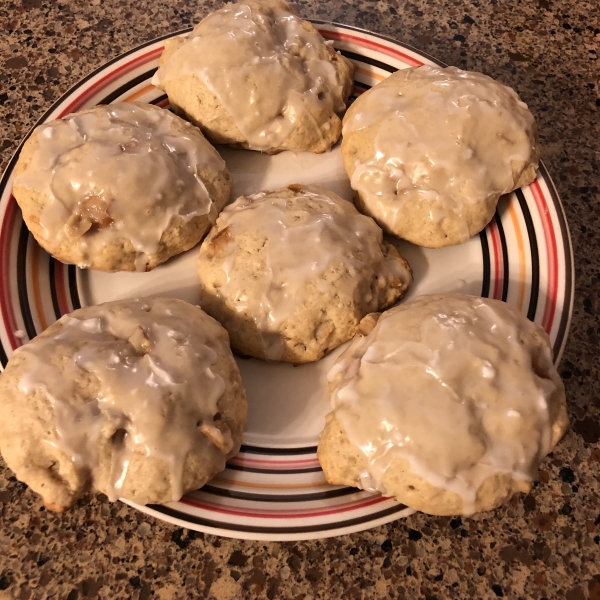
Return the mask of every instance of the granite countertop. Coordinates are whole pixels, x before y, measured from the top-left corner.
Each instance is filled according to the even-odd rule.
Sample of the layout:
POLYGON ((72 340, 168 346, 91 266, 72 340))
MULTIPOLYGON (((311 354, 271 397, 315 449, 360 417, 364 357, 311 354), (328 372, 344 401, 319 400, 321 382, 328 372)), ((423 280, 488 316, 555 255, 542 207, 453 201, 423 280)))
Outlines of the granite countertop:
MULTIPOLYGON (((472 518, 440 518, 419 514, 363 533, 315 541, 277 543, 238 541, 182 530, 101 498, 84 500, 66 514, 48 514, 38 499, 0 463, 0 598, 58 598, 72 600, 87 598, 293 598, 299 600, 326 598, 368 599, 375 598, 565 598, 569 600, 600 600, 600 320, 600 237, 599 148, 600 128, 600 8, 595 1, 539 0, 329 0, 296 0, 302 16, 348 23, 399 39, 453 65, 490 74, 515 88, 536 116, 542 144, 542 157, 563 199, 575 252, 576 296, 570 336, 560 368, 566 387, 573 428, 542 467, 532 494, 515 498, 504 508, 472 518)), ((3 0, 0 15, 0 170, 4 169, 22 137, 51 103, 89 71, 140 43, 188 26, 223 3, 216 1, 128 0, 53 0, 3 0)))

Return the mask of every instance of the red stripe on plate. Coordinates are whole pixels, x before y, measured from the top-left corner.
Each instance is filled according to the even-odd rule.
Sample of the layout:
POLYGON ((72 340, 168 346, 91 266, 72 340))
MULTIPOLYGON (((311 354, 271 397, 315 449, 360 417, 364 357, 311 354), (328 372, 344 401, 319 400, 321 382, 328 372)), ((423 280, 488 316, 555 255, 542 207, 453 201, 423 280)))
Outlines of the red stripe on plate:
POLYGON ((208 502, 200 502, 187 497, 182 498, 179 502, 188 505, 213 512, 238 516, 261 518, 288 519, 326 516, 364 508, 389 500, 389 498, 380 496, 376 496, 366 501, 362 500, 357 502, 352 502, 338 505, 330 509, 312 511, 300 510, 288 510, 284 512, 275 512, 271 509, 255 509, 251 511, 236 510, 227 508, 208 502))
POLYGON ((548 275, 546 299, 542 322, 542 326, 548 334, 551 332, 556 308, 556 302, 558 290, 558 253, 555 232, 547 202, 537 179, 530 186, 542 221, 547 253, 548 267, 548 275))
POLYGON ((0 269, 0 280, 2 284, 0 308, 8 339, 11 349, 14 349, 22 343, 15 337, 14 332, 18 329, 11 297, 10 262, 11 257, 10 252, 11 240, 17 213, 16 199, 11 195, 8 202, 0 233, 0 250, 1 254, 0 269))
POLYGON ((494 280, 492 298, 495 299, 502 299, 502 294, 503 280, 504 278, 502 254, 498 228, 495 222, 492 220, 488 226, 488 230, 492 243, 494 270, 494 280))
POLYGON ((142 63, 151 61, 162 53, 164 46, 160 47, 144 54, 133 60, 122 65, 109 73, 84 90, 82 94, 78 96, 65 108, 61 112, 56 118, 61 118, 71 112, 78 110, 87 100, 91 96, 97 91, 100 86, 104 87, 125 73, 136 68, 142 63))
POLYGON ((402 52, 391 48, 383 44, 367 39, 348 34, 323 29, 319 29, 319 31, 324 38, 341 41, 347 40, 355 43, 363 47, 375 50, 383 53, 389 56, 400 59, 403 62, 413 67, 423 66, 424 62, 402 52))

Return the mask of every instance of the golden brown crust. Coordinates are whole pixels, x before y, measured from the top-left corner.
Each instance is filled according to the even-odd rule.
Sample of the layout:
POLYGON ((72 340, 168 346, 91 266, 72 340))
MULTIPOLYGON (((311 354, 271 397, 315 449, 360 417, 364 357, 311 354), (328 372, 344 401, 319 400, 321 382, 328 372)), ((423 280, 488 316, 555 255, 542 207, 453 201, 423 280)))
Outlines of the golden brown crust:
MULTIPOLYGON (((405 294, 409 283, 398 276, 383 273, 384 263, 396 263, 399 271, 404 270, 410 280, 412 272, 407 262, 391 244, 382 242, 383 262, 377 268, 363 260, 359 273, 339 272, 341 264, 330 264, 327 272, 307 285, 308 297, 282 325, 277 334, 283 345, 282 361, 297 363, 315 362, 354 335, 361 319, 368 313, 389 308, 405 294), (339 282, 356 281, 356 292, 351 298, 341 292, 342 284, 335 288, 326 285, 324 293, 318 282, 324 283, 334 273, 340 276, 339 282)), ((244 231, 243 235, 237 235, 218 222, 201 245, 198 261, 198 268, 201 284, 200 305, 229 331, 233 349, 238 353, 267 360, 263 338, 252 314, 247 311, 237 311, 234 299, 221 299, 219 290, 226 280, 223 265, 235 250, 236 254, 235 270, 239 273, 247 273, 249 278, 264 271, 266 258, 263 248, 266 238, 263 231, 244 231)), ((293 184, 286 188, 271 192, 274 196, 288 198, 293 203, 295 198, 313 187, 293 184)), ((320 193, 325 193, 346 211, 356 214, 355 206, 319 186, 320 193)), ((303 210, 316 211, 323 209, 302 204, 303 210)))
MULTIPOLYGON (((206 137, 214 144, 226 144, 235 148, 252 149, 252 146, 240 130, 229 110, 198 76, 192 74, 170 79, 160 84, 168 96, 172 108, 179 114, 200 128, 206 137)), ((339 140, 342 128, 341 116, 323 108, 315 112, 313 107, 310 114, 301 113, 296 116, 296 124, 285 140, 278 146, 261 150, 268 154, 276 154, 284 150, 319 153, 325 152, 339 140)), ((319 59, 328 61, 336 71, 338 81, 342 82, 342 98, 346 103, 352 91, 355 66, 352 62, 339 54, 332 47, 323 45, 319 59)), ((160 60, 160 67, 164 68, 174 54, 186 41, 180 37, 165 41, 165 49, 160 60)), ((302 21, 303 29, 312 33, 318 32, 310 22, 302 21)), ((270 3, 276 8, 282 8, 281 3, 270 3)), ((273 93, 273 90, 257 90, 263 93, 273 93)), ((284 9, 294 11, 287 4, 284 9)))
MULTIPOLYGON (((25 352, 16 352, 0 377, 0 402, 3 417, 0 421, 0 435, 2 456, 17 478, 41 496, 44 504, 50 510, 60 512, 69 508, 83 495, 91 490, 109 494, 111 466, 118 448, 118 439, 110 432, 103 432, 97 441, 98 463, 92 475, 88 470, 76 468, 71 456, 62 451, 57 443, 56 416, 52 404, 45 393, 38 387, 26 394, 19 389, 19 383, 30 371, 33 357, 25 352)), ((161 302, 170 302, 170 308, 176 315, 181 305, 186 305, 186 316, 190 327, 218 327, 222 352, 217 354, 216 362, 211 369, 224 380, 225 388, 217 403, 217 420, 210 424, 226 434, 221 444, 211 444, 202 455, 194 447, 186 456, 183 466, 182 484, 184 493, 199 488, 224 468, 226 459, 236 454, 240 446, 246 418, 247 407, 240 374, 234 359, 229 350, 227 333, 202 311, 179 300, 157 299, 161 302)), ((124 498, 134 499, 144 498, 146 502, 157 503, 173 501, 173 485, 170 473, 171 465, 155 456, 147 456, 143 447, 135 447, 120 494, 124 498)), ((72 372, 73 356, 77 349, 62 342, 58 336, 65 325, 58 321, 29 344, 51 339, 57 340, 48 360, 57 373, 72 372)), ((79 368, 73 384, 73 395, 70 401, 75 405, 83 405, 99 395, 100 383, 96 375, 79 368)))
MULTIPOLYGON (((463 500, 457 493, 435 487, 412 472, 407 461, 395 457, 391 462, 382 480, 382 484, 398 502, 428 514, 443 516, 463 515, 463 500)), ((326 418, 326 425, 321 435, 317 454, 327 480, 330 484, 357 487, 361 474, 367 467, 366 457, 350 443, 338 420, 330 413, 326 418)), ((475 505, 475 512, 489 511, 502 505, 516 493, 520 492, 525 493, 529 492, 531 486, 529 482, 514 479, 508 474, 497 474, 484 481, 477 494, 475 505)))
MULTIPOLYGON (((498 472, 484 479, 476 493, 474 504, 466 511, 462 496, 449 489, 438 487, 412 472, 410 462, 395 455, 384 468, 384 474, 378 482, 378 489, 385 490, 398 501, 417 510, 436 515, 457 515, 491 510, 503 504, 515 493, 527 493, 531 486, 530 482, 514 476, 513 473, 498 472)), ((552 354, 548 337, 542 329, 530 325, 526 330, 519 330, 519 345, 525 347, 531 359, 531 370, 544 384, 544 389, 553 391, 546 396, 547 417, 551 430, 548 451, 552 451, 568 429, 569 423, 563 385, 552 361, 552 354)), ((352 443, 335 413, 331 412, 326 417, 326 423, 320 437, 317 454, 327 480, 330 484, 360 487, 361 474, 369 472, 368 458, 360 449, 352 443)), ((367 315, 363 320, 352 343, 339 360, 363 355, 369 342, 364 338, 373 330, 375 315, 367 315)), ((331 395, 346 375, 349 366, 335 370, 336 375, 328 381, 331 395)), ((402 311, 411 310, 408 302, 393 310, 402 311)), ((530 369, 528 364, 522 369, 530 369)))
MULTIPOLYGON (((105 246, 97 253, 84 261, 78 245, 78 238, 65 235, 59 240, 54 238, 48 239, 45 231, 40 222, 43 211, 49 200, 48 195, 16 184, 13 189, 13 193, 22 211, 25 223, 40 246, 59 261, 70 264, 81 264, 89 261, 89 268, 102 271, 135 271, 139 269, 139 255, 130 239, 125 236, 115 237, 113 242, 105 246)), ((232 177, 227 168, 217 171, 204 165, 198 165, 198 176, 202 181, 212 202, 209 214, 195 216, 188 220, 175 214, 161 236, 156 251, 149 256, 144 269, 149 271, 170 258, 197 245, 215 221, 217 216, 228 201, 233 185, 232 177)), ((15 169, 15 177, 27 171, 39 144, 36 131, 34 131, 21 150, 15 169)), ((93 235, 93 231, 89 230, 89 235, 93 235)))
MULTIPOLYGON (((418 202, 411 202, 410 209, 403 211, 401 220, 391 216, 382 217, 374 206, 372 199, 360 190, 355 197, 355 202, 360 211, 374 218, 386 232, 423 247, 436 248, 459 244, 465 241, 465 228, 470 236, 482 231, 493 218, 500 195, 496 193, 490 193, 478 203, 464 203, 462 215, 452 211, 439 222, 431 219, 431 211, 439 210, 435 201, 420 197, 418 202)), ((351 179, 359 164, 366 163, 374 158, 375 139, 384 116, 382 115, 366 127, 345 132, 342 139, 342 155, 345 169, 351 179)), ((529 184, 535 180, 539 158, 539 142, 535 122, 530 129, 525 131, 530 143, 530 154, 526 161, 515 161, 511 163, 513 182, 513 190, 529 184)), ((348 123, 364 110, 370 94, 386 88, 402 90, 405 82, 407 70, 396 73, 356 99, 346 112, 343 123, 348 123)))

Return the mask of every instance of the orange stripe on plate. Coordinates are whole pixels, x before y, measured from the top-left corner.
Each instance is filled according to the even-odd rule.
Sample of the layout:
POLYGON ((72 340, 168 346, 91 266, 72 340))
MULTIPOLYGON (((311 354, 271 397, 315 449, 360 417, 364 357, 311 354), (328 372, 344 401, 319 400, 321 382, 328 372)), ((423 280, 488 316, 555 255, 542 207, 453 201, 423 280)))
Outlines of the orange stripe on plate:
POLYGON ((32 276, 33 292, 36 310, 39 318, 42 331, 46 330, 48 326, 44 313, 43 301, 41 294, 39 276, 39 261, 40 247, 35 241, 33 244, 32 261, 32 276))
POLYGON ((369 77, 372 77, 381 81, 387 78, 390 75, 382 75, 371 70, 365 69, 361 67, 357 67, 354 71, 360 73, 369 77))
POLYGON ((517 242, 519 257, 519 288, 517 306, 520 311, 523 307, 525 291, 526 265, 524 241, 514 202, 514 196, 511 196, 508 203, 508 208, 515 232, 517 242))
POLYGON ((235 481, 220 477, 214 477, 211 481, 233 485, 242 487, 259 488, 285 489, 306 488, 312 488, 325 487, 330 485, 325 481, 322 483, 297 483, 293 484, 271 483, 248 482, 242 481, 235 481))
POLYGON ((126 97, 123 101, 127 102, 131 102, 143 95, 156 88, 151 84, 150 84, 126 97))

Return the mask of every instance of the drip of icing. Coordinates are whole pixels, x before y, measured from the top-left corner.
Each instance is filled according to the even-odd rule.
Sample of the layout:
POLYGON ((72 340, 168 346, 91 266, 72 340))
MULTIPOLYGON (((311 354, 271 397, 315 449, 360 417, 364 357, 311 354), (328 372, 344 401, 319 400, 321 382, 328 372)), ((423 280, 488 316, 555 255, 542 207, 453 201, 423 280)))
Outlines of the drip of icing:
POLYGON ((542 330, 504 303, 456 294, 441 296, 425 296, 384 313, 370 335, 356 340, 330 372, 328 378, 335 386, 332 396, 333 411, 352 443, 368 458, 368 467, 360 476, 359 485, 364 489, 390 495, 382 480, 394 456, 409 462, 411 471, 436 487, 454 492, 463 499, 463 513, 473 512, 477 491, 484 480, 494 474, 507 473, 517 480, 532 480, 544 456, 549 452, 552 436, 549 404, 563 386, 553 367, 549 345, 542 350, 524 342, 528 336, 543 334, 542 330), (538 375, 536 363, 553 374, 548 378, 538 375))
POLYGON ((233 303, 237 311, 253 315, 256 325, 262 336, 265 353, 270 360, 280 360, 282 344, 278 333, 282 325, 306 299, 310 293, 309 282, 316 282, 317 289, 324 293, 333 288, 343 297, 351 298, 358 292, 358 276, 367 266, 382 277, 396 277, 405 282, 411 281, 411 275, 397 260, 385 260, 382 248, 382 231, 371 219, 353 210, 348 212, 324 193, 305 190, 292 198, 271 193, 261 193, 238 199, 221 213, 217 221, 218 231, 229 228, 231 241, 228 246, 229 256, 221 265, 226 275, 225 283, 217 291, 220 297, 233 303), (260 272, 249 274, 246 270, 235 268, 239 250, 235 242, 236 237, 259 232, 264 244, 259 252, 264 265, 260 272), (341 278, 344 272, 350 273, 353 278, 341 278))
MULTIPOLYGON (((412 202, 425 201, 430 203, 430 220, 438 224, 451 213, 462 214, 465 204, 481 203, 491 196, 499 196, 515 188, 511 164, 525 164, 532 154, 531 141, 527 134, 533 127, 533 116, 513 90, 479 73, 463 71, 454 67, 444 68, 424 66, 399 72, 397 79, 403 78, 399 90, 384 82, 368 92, 360 104, 360 110, 353 110, 344 121, 343 135, 376 125, 373 144, 376 157, 363 163, 358 161, 351 178, 352 187, 363 194, 375 216, 388 223, 401 222, 412 202)), ((470 236, 465 226, 463 242, 470 236)))
POLYGON ((279 147, 293 129, 300 114, 305 114, 314 122, 313 114, 326 110, 339 113, 345 109, 343 87, 331 62, 322 58, 330 52, 320 34, 314 30, 309 30, 286 2, 249 0, 238 4, 228 4, 200 22, 159 69, 152 80, 153 84, 163 89, 166 83, 190 75, 195 76, 211 90, 232 117, 253 150, 264 150, 279 147))
POLYGON ((43 124, 36 129, 38 145, 26 170, 16 177, 14 184, 45 196, 48 200, 39 218, 46 240, 61 240, 66 236, 76 239, 81 256, 80 266, 87 265, 90 257, 119 238, 130 239, 138 253, 137 264, 139 271, 144 269, 149 257, 157 251, 160 239, 172 219, 176 215, 187 221, 196 216, 209 214, 212 202, 197 170, 204 166, 217 170, 224 169, 224 161, 198 130, 166 110, 135 103, 118 103, 67 116, 63 119, 43 124))
MULTIPOLYGON (((208 452, 216 435, 224 456, 231 448, 213 430, 217 427, 213 419, 218 411, 217 404, 225 389, 225 382, 214 370, 218 355, 229 351, 222 328, 207 322, 205 327, 189 327, 198 317, 196 308, 171 299, 129 301, 90 307, 61 318, 62 328, 54 337, 38 338, 19 350, 29 358, 31 367, 18 383, 19 390, 26 395, 41 389, 52 405, 55 417, 55 430, 45 442, 54 445, 69 457, 78 471, 91 474, 93 482, 101 461, 100 454, 109 443, 112 456, 107 494, 112 501, 118 498, 126 480, 131 459, 136 452, 165 461, 169 465, 172 500, 177 500, 183 495, 182 478, 185 459, 189 452, 208 452), (61 364, 62 372, 49 360, 59 346, 71 352, 61 364), (84 399, 75 399, 75 380, 84 399)), ((221 435, 227 438, 228 432, 221 430, 221 435)))

